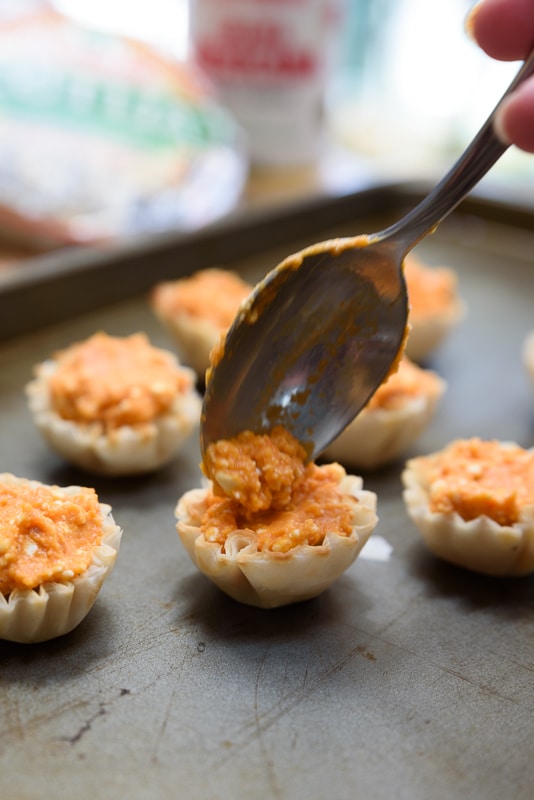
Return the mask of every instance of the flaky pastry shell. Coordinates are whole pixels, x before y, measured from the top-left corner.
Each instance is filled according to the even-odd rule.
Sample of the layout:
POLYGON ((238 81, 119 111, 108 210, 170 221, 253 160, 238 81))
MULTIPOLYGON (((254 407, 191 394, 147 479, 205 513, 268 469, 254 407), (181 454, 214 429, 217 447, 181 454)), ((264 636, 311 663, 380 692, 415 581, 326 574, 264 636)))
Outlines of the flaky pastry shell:
POLYGON ((215 323, 208 319, 185 314, 167 315, 155 309, 161 321, 172 336, 181 362, 190 366, 201 380, 205 380, 205 373, 209 366, 209 359, 210 353, 220 334, 220 329, 215 323))
POLYGON ((258 550, 255 533, 249 530, 236 530, 229 535, 224 546, 206 541, 200 529, 200 522, 206 506, 206 499, 211 491, 210 486, 187 491, 178 502, 175 510, 177 532, 194 565, 225 593, 241 603, 262 608, 273 608, 313 598, 322 593, 354 562, 376 526, 378 519, 376 512, 376 494, 362 489, 363 483, 360 477, 348 475, 341 480, 340 488, 345 495, 355 497, 358 501, 354 506, 353 529, 350 536, 341 535, 333 531, 327 534, 321 545, 300 545, 285 553, 258 550))
POLYGON ((522 349, 522 357, 524 365, 533 384, 534 384, 534 330, 528 334, 524 341, 522 349))
POLYGON ((407 397, 404 404, 397 408, 365 408, 325 450, 321 457, 364 470, 374 470, 392 462, 403 454, 418 438, 431 422, 441 398, 446 388, 446 382, 436 375, 435 385, 432 391, 411 397, 407 397))
MULTIPOLYGON (((69 633, 83 620, 91 609, 104 582, 113 569, 119 550, 123 530, 114 522, 110 505, 99 503, 103 524, 103 535, 101 544, 93 548, 91 564, 85 572, 69 581, 61 582, 47 582, 34 589, 14 589, 7 596, 0 592, 0 639, 21 643, 36 643, 46 641, 69 633)), ((4 482, 23 482, 36 486, 41 485, 35 481, 27 481, 8 474, 1 474, 0 479, 4 482)), ((60 490, 67 495, 76 493, 80 488, 76 486, 67 486, 60 490)))
POLYGON ((430 315, 409 314, 410 329, 405 350, 407 356, 416 363, 422 363, 444 342, 466 315, 466 304, 460 297, 456 297, 453 303, 449 306, 430 315))
POLYGON ((410 308, 408 321, 410 325, 405 352, 408 358, 417 363, 424 362, 443 342, 464 317, 467 310, 466 304, 459 294, 457 273, 449 267, 430 267, 421 261, 411 252, 405 259, 405 274, 410 308))
POLYGON ((191 275, 174 281, 168 281, 157 284, 150 295, 150 304, 155 314, 172 337, 181 362, 191 367, 204 382, 206 370, 210 365, 210 352, 218 340, 220 333, 230 326, 238 310, 240 304, 253 288, 236 273, 223 268, 212 267, 197 271, 191 275))
POLYGON ((507 526, 501 525, 485 515, 466 521, 457 512, 443 513, 432 512, 429 507, 429 486, 425 469, 421 462, 416 458, 407 461, 401 477, 404 488, 403 497, 408 514, 428 547, 439 558, 470 570, 493 576, 508 577, 528 575, 534 571, 534 505, 524 506, 521 511, 520 518, 515 524, 507 526))
POLYGON ((194 389, 194 373, 186 367, 180 367, 191 376, 191 389, 178 395, 169 411, 147 423, 134 426, 127 425, 108 431, 101 424, 85 424, 62 418, 52 406, 48 380, 58 367, 52 358, 36 366, 36 377, 26 385, 28 404, 37 428, 50 447, 69 462, 92 473, 110 476, 122 476, 145 473, 157 470, 174 458, 199 423, 201 403, 200 398, 194 389))

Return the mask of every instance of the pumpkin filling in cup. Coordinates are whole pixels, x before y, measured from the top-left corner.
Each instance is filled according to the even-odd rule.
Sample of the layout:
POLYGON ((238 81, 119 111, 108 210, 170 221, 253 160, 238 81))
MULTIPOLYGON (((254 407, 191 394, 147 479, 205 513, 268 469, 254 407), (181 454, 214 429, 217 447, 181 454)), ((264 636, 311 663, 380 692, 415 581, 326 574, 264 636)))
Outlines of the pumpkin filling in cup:
POLYGON ((457 272, 448 267, 429 267, 411 253, 405 259, 404 270, 410 307, 409 316, 410 331, 406 342, 406 355, 417 363, 424 361, 443 343, 466 315, 467 306, 459 293, 457 272))
POLYGON ((177 529, 183 544, 196 566, 224 591, 236 600, 261 607, 274 607, 315 597, 331 585, 355 559, 376 526, 376 494, 364 490, 361 478, 347 474, 341 465, 334 463, 321 466, 306 462, 306 452, 297 440, 281 427, 277 427, 262 435, 243 430, 235 439, 218 441, 208 447, 202 467, 209 481, 206 487, 189 491, 179 501, 176 508, 177 529))
POLYGON ((524 575, 534 571, 534 451, 525 449, 513 443, 473 439, 453 441, 440 452, 408 460, 403 474, 404 498, 408 513, 431 550, 441 558, 476 571, 492 575, 524 575))
POLYGON ((69 632, 82 620, 91 608, 104 581, 113 568, 123 531, 114 523, 110 506, 100 503, 94 489, 76 486, 62 488, 20 478, 5 473, 0 475, 0 638, 21 642, 43 641, 69 632))
POLYGON ((69 461, 92 472, 110 475, 126 475, 152 471, 161 467, 174 457, 199 423, 200 413, 200 399, 195 390, 195 376, 192 370, 181 365, 174 354, 151 345, 145 334, 139 333, 126 337, 114 337, 100 331, 84 341, 72 344, 35 368, 36 378, 26 386, 29 405, 38 429, 53 449, 69 461))
POLYGON ((322 458, 332 459, 346 465, 368 470, 377 469, 393 461, 407 451, 430 424, 447 387, 446 382, 435 372, 419 367, 403 356, 396 372, 391 373, 375 392, 367 404, 347 427, 323 452, 322 458))
POLYGON ((194 370, 202 379, 209 365, 210 352, 220 334, 228 329, 236 316, 240 305, 254 288, 243 280, 234 272, 213 267, 195 272, 190 276, 171 281, 166 281, 156 285, 150 294, 150 304, 153 310, 175 341, 180 359, 194 370))

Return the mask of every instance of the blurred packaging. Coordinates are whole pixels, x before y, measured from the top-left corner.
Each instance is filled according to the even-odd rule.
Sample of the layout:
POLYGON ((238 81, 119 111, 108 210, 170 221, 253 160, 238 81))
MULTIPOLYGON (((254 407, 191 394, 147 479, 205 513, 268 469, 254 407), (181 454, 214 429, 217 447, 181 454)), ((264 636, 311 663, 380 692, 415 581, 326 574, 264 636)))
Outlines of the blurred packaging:
POLYGON ((192 58, 213 83, 223 104, 231 110, 248 135, 248 148, 253 165, 272 167, 297 166, 314 162, 320 153, 324 129, 325 95, 332 55, 340 25, 341 0, 198 0, 190 0, 190 25, 192 58))
POLYGON ((156 231, 195 228, 229 211, 237 202, 246 179, 247 167, 240 130, 229 113, 222 109, 205 82, 189 67, 158 54, 146 44, 83 27, 42 4, 21 2, 15 14, 13 2, 0 18, 0 230, 18 238, 50 245, 93 242, 156 231))

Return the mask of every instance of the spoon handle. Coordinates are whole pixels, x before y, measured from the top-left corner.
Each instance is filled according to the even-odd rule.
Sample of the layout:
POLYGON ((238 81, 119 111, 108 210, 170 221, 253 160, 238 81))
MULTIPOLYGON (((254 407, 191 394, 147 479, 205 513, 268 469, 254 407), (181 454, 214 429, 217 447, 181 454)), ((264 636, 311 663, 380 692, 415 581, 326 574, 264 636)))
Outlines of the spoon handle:
POLYGON ((372 241, 394 240, 403 256, 428 233, 434 229, 464 198, 469 192, 489 170, 510 146, 500 141, 495 134, 493 125, 495 114, 504 99, 523 82, 534 73, 534 49, 530 54, 495 108, 471 143, 449 171, 429 194, 410 212, 396 223, 376 235, 372 241))

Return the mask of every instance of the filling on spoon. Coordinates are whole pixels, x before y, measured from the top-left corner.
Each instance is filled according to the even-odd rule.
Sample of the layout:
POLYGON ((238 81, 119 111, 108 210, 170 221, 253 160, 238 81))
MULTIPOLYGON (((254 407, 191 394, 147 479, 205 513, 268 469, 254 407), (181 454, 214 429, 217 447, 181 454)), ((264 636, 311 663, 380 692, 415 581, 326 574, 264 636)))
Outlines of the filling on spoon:
POLYGON ((322 543, 327 532, 334 529, 340 535, 349 536, 352 530, 353 508, 357 501, 354 497, 346 497, 340 489, 340 481, 345 475, 344 469, 338 464, 318 466, 314 463, 305 464, 306 452, 296 439, 283 428, 277 427, 269 434, 257 435, 245 430, 232 440, 221 440, 208 447, 203 468, 213 481, 213 494, 209 499, 200 527, 207 540, 217 542, 224 546, 225 539, 233 530, 245 528, 256 533, 258 549, 285 552, 300 544, 318 545, 322 543))
POLYGON ((245 430, 233 439, 215 442, 207 448, 202 469, 211 481, 206 488, 193 490, 183 495, 176 508, 177 528, 183 543, 195 564, 225 592, 241 602, 264 607, 274 607, 316 596, 329 586, 355 559, 376 525, 376 495, 362 489, 362 478, 349 475, 336 463, 321 466, 306 462, 306 452, 297 440, 281 426, 260 435, 245 430))

